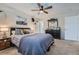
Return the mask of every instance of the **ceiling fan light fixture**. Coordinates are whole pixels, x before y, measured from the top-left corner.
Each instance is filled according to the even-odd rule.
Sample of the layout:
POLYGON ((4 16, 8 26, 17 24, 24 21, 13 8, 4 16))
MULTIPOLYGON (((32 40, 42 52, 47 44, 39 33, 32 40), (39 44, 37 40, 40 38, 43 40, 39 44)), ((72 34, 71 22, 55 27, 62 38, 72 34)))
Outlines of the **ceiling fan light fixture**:
POLYGON ((43 13, 43 11, 40 11, 40 13, 43 13))
POLYGON ((48 11, 47 10, 52 8, 52 6, 48 6, 44 8, 44 6, 39 3, 37 3, 37 4, 39 8, 39 10, 31 10, 34 11, 39 11, 39 13, 43 13, 48 14, 48 11))

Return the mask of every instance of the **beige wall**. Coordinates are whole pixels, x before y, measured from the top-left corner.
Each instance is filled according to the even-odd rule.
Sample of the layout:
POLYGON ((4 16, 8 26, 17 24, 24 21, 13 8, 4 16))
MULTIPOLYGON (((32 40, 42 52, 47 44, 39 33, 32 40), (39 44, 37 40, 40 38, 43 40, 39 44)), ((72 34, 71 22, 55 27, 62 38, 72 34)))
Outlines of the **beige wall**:
MULTIPOLYGON (((9 27, 30 27, 35 33, 35 26, 33 22, 31 22, 31 17, 29 16, 25 16, 27 17, 27 21, 28 25, 22 26, 23 25, 18 26, 20 25, 16 25, 16 20, 20 20, 16 18, 16 15, 8 13, 5 17, 5 14, 3 13, 1 14, 0 15, 0 25, 5 25, 9 27)), ((63 40, 64 38, 64 16, 59 16, 55 17, 58 18, 59 25, 61 28, 61 36, 63 40)), ((44 22, 44 29, 45 31, 48 27, 48 23, 47 20, 49 19, 46 18, 42 19, 38 18, 43 22, 44 22)), ((38 19, 38 21, 39 21, 39 20, 38 19)))
MULTIPOLYGON (((21 19, 17 19, 15 14, 8 13, 4 14, 6 13, 0 13, 0 27, 23 27, 21 28, 26 27, 30 27, 32 30, 32 32, 35 31, 35 27, 33 21, 32 23, 30 19, 32 19, 28 16, 27 15, 27 20, 25 21, 29 24, 25 25, 18 25, 17 26, 16 21, 19 21, 21 19)), ((10 35, 9 32, 8 35, 10 35)))

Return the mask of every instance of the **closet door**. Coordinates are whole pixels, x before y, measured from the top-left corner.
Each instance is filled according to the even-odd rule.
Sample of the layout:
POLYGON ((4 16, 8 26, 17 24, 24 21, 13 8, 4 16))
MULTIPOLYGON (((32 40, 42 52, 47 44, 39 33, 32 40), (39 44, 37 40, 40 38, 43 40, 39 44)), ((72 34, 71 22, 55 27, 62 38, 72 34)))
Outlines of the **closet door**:
POLYGON ((66 17, 65 20, 65 39, 68 40, 76 40, 77 42, 78 38, 78 21, 77 23, 78 19, 78 16, 74 16, 70 17, 66 17))
POLYGON ((78 36, 77 34, 77 39, 79 42, 79 17, 78 15, 77 26, 77 30, 78 36))

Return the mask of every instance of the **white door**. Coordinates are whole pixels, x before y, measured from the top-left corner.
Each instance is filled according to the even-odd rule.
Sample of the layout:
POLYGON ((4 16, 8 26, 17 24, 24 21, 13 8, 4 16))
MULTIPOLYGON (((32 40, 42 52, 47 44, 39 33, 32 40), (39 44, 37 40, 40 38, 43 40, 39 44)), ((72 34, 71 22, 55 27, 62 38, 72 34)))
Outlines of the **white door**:
POLYGON ((42 21, 38 21, 36 25, 36 29, 37 33, 44 33, 44 22, 42 21))
POLYGON ((65 39, 68 40, 76 40, 77 42, 78 38, 78 22, 77 22, 79 18, 77 17, 79 16, 73 16, 71 17, 66 17, 65 20, 65 39))

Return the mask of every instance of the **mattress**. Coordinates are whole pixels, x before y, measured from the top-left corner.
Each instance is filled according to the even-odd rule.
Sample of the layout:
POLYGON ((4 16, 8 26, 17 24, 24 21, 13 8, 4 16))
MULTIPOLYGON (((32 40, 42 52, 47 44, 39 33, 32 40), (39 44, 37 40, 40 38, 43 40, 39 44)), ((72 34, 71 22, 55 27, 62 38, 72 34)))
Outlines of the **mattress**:
POLYGON ((18 47, 19 47, 20 41, 22 37, 27 36, 33 35, 35 33, 31 33, 31 34, 19 35, 11 35, 11 42, 18 47))

